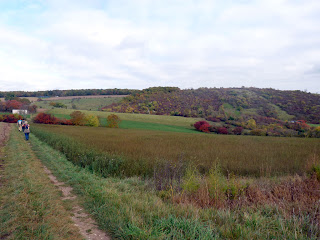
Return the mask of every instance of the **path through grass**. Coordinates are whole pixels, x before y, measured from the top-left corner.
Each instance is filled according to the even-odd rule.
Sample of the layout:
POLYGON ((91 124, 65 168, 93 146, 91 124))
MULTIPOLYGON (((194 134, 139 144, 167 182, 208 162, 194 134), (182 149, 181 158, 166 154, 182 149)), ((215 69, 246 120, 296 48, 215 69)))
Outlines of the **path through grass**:
POLYGON ((22 134, 14 126, 12 130, 11 138, 5 150, 5 167, 2 173, 6 183, 0 187, 0 239, 82 239, 76 228, 70 218, 69 212, 65 211, 64 204, 60 199, 61 194, 52 184, 44 171, 41 163, 34 154, 29 145, 23 138, 22 134))

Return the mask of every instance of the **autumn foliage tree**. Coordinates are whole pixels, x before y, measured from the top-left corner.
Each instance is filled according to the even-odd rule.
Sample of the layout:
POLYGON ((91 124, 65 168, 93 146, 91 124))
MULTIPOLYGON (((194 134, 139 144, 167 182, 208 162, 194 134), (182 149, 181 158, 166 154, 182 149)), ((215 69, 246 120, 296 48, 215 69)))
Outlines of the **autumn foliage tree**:
POLYGON ((72 121, 73 125, 84 125, 85 123, 85 114, 80 111, 75 111, 70 114, 71 118, 71 123, 72 121))
POLYGON ((99 125, 99 121, 98 117, 94 115, 89 114, 85 116, 85 125, 88 126, 98 127, 99 125))
POLYGON ((112 128, 118 128, 121 121, 119 117, 120 116, 114 115, 116 114, 112 114, 108 116, 107 119, 107 127, 112 128))
POLYGON ((33 120, 33 122, 37 123, 46 124, 56 124, 58 123, 58 119, 52 115, 50 114, 43 113, 39 113, 33 120))
POLYGON ((16 100, 10 100, 6 102, 6 110, 8 111, 12 111, 14 109, 20 109, 23 105, 24 104, 16 100))

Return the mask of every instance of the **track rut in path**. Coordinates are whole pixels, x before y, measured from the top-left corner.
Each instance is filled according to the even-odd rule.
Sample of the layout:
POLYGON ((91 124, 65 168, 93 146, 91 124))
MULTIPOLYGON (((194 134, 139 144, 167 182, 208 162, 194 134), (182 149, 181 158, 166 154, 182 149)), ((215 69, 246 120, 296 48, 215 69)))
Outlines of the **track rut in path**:
POLYGON ((76 203, 77 196, 71 193, 73 189, 72 187, 64 185, 66 184, 57 180, 57 179, 52 173, 46 166, 44 166, 44 170, 48 175, 53 184, 59 188, 62 192, 63 195, 62 200, 67 200, 74 201, 73 207, 71 211, 73 215, 72 219, 77 227, 79 228, 80 232, 86 239, 93 240, 111 240, 111 238, 104 232, 97 228, 97 226, 95 222, 84 210, 84 209, 77 204, 76 203))

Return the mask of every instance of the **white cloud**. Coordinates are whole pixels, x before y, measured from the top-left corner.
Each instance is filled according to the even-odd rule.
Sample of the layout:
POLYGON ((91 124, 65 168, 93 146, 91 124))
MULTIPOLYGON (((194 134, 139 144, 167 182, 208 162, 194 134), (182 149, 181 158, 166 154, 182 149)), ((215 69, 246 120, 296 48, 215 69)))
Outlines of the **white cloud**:
POLYGON ((128 1, 123 0, 99 1, 51 1, 44 3, 37 1, 24 9, 36 9, 37 14, 26 13, 31 22, 26 21, 25 25, 10 22, 18 13, 21 19, 23 10, 15 11, 11 10, 0 26, 0 81, 2 90, 24 90, 84 88, 144 88, 152 86, 169 85, 183 88, 245 86, 270 87, 284 89, 306 89, 302 81, 307 82, 315 92, 320 92, 320 86, 313 74, 308 74, 314 66, 319 66, 320 58, 320 19, 317 14, 320 9, 320 1, 248 1, 241 3, 224 3, 216 1, 202 0, 150 1, 146 0, 128 1), (29 84, 22 87, 19 83, 22 79, 29 84))

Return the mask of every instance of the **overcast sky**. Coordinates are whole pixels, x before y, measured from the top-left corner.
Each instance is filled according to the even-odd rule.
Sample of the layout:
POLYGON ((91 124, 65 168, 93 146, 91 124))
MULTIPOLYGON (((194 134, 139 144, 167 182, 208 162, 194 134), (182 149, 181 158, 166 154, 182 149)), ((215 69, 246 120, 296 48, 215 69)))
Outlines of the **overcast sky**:
POLYGON ((261 1, 237 0, 79 0, 0 0, 0 91, 15 90, 79 89, 86 88, 118 88, 141 89, 153 86, 176 86, 182 89, 204 87, 249 87, 272 88, 284 90, 305 90, 320 93, 320 0, 269 0, 261 1))

